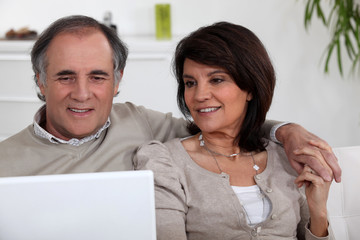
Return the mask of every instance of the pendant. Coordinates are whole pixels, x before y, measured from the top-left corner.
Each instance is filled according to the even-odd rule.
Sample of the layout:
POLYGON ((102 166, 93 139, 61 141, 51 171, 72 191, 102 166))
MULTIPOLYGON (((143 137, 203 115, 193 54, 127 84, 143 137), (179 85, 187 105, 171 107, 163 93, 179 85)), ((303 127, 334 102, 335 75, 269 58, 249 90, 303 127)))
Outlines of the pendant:
POLYGON ((200 134, 198 139, 200 143, 200 145, 202 148, 205 144, 203 139, 202 134, 200 134))
POLYGON ((253 166, 253 170, 254 168, 257 172, 259 170, 259 166, 255 164, 253 166))

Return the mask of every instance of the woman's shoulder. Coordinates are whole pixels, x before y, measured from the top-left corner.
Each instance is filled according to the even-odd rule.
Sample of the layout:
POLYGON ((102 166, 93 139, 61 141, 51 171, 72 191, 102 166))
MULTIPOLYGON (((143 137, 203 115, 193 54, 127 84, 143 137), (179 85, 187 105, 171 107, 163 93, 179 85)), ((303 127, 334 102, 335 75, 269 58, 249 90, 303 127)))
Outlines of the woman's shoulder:
POLYGON ((153 140, 149 142, 144 144, 138 148, 137 152, 134 158, 134 163, 135 169, 156 168, 161 167, 159 166, 166 167, 172 167, 179 164, 179 159, 182 159, 182 156, 187 152, 183 149, 180 138, 176 138, 163 143, 157 140, 153 140))
POLYGON ((139 147, 137 153, 145 153, 151 155, 149 156, 155 155, 168 154, 179 152, 180 149, 178 148, 182 146, 181 141, 182 140, 178 138, 174 138, 164 143, 157 140, 152 140, 144 144, 139 147))
POLYGON ((280 157, 286 157, 286 154, 283 147, 279 144, 273 142, 269 140, 265 140, 266 146, 266 151, 275 153, 280 157))
POLYGON ((296 171, 292 168, 285 152, 284 148, 280 145, 269 140, 266 147, 266 151, 268 152, 268 161, 270 161, 273 167, 273 169, 283 169, 288 173, 293 176, 297 176, 297 175, 296 171))

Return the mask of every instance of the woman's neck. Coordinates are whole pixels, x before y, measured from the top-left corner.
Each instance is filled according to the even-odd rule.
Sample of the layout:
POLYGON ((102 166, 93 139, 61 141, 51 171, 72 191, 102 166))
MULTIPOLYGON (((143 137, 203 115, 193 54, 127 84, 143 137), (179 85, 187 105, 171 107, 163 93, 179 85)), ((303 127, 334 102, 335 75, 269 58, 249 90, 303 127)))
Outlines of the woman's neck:
POLYGON ((227 155, 228 155, 241 152, 240 151, 240 147, 235 144, 234 144, 236 136, 232 136, 228 134, 222 133, 207 133, 203 132, 202 134, 202 138, 204 142, 204 143, 210 150, 227 155))

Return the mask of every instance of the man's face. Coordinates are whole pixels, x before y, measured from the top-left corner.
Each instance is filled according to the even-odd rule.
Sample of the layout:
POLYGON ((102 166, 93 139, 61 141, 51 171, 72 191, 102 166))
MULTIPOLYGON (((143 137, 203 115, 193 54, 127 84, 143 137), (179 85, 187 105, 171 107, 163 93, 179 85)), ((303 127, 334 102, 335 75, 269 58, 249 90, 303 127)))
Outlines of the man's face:
POLYGON ((46 130, 50 133, 59 138, 66 140, 73 138, 82 138, 96 133, 105 123, 110 113, 112 105, 113 97, 117 92, 118 88, 118 84, 115 86, 114 82, 112 50, 106 38, 100 31, 94 30, 88 32, 79 34, 73 33, 62 33, 56 36, 51 42, 47 51, 47 57, 46 86, 39 84, 41 92, 46 97, 46 130))

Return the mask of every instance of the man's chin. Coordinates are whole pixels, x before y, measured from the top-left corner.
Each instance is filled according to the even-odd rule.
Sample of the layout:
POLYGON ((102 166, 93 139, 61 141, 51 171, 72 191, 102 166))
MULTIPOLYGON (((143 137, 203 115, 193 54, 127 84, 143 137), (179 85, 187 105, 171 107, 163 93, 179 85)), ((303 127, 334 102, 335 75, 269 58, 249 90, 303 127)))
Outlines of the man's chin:
POLYGON ((88 129, 81 131, 81 129, 77 128, 70 132, 70 131, 68 132, 67 137, 69 139, 75 138, 78 139, 82 139, 86 137, 90 136, 96 133, 97 131, 98 130, 88 131, 88 129))

